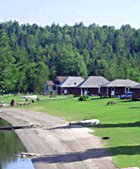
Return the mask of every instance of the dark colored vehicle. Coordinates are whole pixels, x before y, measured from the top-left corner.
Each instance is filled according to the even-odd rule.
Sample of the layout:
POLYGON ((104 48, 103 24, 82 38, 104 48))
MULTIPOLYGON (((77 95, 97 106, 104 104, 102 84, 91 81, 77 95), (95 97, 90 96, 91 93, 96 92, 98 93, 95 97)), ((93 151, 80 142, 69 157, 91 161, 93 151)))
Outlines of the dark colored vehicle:
POLYGON ((130 92, 131 93, 127 93, 120 96, 120 99, 127 99, 132 98, 132 93, 130 92))

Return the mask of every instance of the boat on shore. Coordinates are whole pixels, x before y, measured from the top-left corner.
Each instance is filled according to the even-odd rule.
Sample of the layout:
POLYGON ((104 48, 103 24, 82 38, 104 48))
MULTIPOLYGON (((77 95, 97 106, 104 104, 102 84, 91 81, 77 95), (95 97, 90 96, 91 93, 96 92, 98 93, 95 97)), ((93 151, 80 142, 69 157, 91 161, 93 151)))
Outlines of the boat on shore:
POLYGON ((37 95, 29 95, 25 96, 21 96, 20 98, 29 99, 37 99, 37 95))

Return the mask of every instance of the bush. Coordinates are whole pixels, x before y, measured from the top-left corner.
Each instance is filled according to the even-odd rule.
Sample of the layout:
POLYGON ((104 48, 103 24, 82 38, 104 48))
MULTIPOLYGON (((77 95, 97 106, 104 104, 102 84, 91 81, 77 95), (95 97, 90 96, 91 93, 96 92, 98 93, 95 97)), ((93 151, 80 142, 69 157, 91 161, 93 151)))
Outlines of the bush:
POLYGON ((40 101, 40 98, 37 98, 37 101, 40 101))
POLYGON ((80 96, 78 100, 81 101, 89 101, 89 96, 87 95, 83 95, 81 96, 80 96))
POLYGON ((74 97, 79 97, 81 95, 75 94, 74 97))
POLYGON ((55 94, 54 90, 51 90, 50 93, 50 97, 56 97, 55 94))

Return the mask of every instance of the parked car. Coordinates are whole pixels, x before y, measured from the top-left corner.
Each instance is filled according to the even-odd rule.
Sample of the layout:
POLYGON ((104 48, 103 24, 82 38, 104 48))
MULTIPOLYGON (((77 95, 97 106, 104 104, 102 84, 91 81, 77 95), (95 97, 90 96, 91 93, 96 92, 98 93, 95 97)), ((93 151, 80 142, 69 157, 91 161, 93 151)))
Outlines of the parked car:
POLYGON ((127 99, 132 98, 132 92, 128 93, 127 93, 120 96, 120 99, 127 99))

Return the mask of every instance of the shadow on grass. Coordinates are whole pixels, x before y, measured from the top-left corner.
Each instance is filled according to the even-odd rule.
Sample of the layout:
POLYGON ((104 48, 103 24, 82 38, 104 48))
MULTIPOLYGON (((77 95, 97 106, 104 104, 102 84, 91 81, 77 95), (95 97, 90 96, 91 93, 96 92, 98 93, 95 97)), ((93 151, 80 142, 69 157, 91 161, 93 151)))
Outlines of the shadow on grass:
POLYGON ((140 100, 140 99, 136 100, 128 99, 121 99, 117 101, 120 102, 125 103, 132 102, 139 102, 140 100))
POLYGON ((140 109, 140 107, 129 107, 129 109, 140 109))
POLYGON ((48 130, 52 130, 65 129, 78 128, 82 128, 82 126, 80 125, 68 125, 66 126, 61 126, 50 128, 45 128, 48 130))
POLYGON ((109 128, 122 127, 140 127, 140 121, 133 123, 125 123, 111 124, 100 124, 96 126, 94 126, 92 127, 99 128, 109 128))
POLYGON ((82 161, 89 159, 93 159, 104 157, 110 156, 106 153, 106 151, 112 155, 112 156, 121 155, 133 155, 140 154, 140 147, 139 145, 137 146, 125 146, 113 147, 105 149, 106 148, 101 148, 89 149, 83 152, 77 152, 64 154, 46 155, 32 159, 32 162, 35 163, 39 162, 50 163, 68 163, 82 161))
POLYGON ((84 124, 86 125, 83 124, 82 126, 81 124, 77 125, 71 125, 61 126, 50 128, 46 128, 46 130, 58 130, 61 129, 59 130, 64 129, 81 128, 86 127, 101 128, 110 128, 125 127, 123 128, 128 127, 140 127, 140 121, 133 123, 125 123, 111 124, 101 124, 92 126, 88 125, 84 124))
POLYGON ((125 103, 132 102, 136 102, 131 99, 119 99, 121 100, 117 100, 117 102, 125 103))
POLYGON ((90 100, 101 100, 101 98, 90 98, 90 100))

